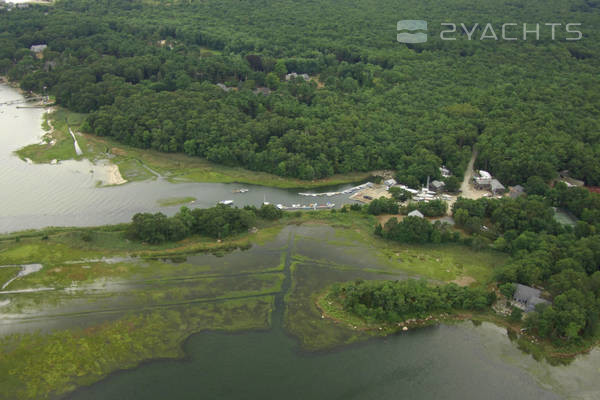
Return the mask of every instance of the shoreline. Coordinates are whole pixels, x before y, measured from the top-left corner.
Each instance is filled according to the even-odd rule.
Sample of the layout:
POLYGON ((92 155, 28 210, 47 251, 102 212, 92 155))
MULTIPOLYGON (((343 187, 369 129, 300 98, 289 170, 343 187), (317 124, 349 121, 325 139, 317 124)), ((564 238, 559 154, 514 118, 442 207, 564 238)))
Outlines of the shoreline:
POLYGON ((337 307, 341 315, 337 316, 331 314, 323 304, 329 295, 329 287, 319 294, 314 302, 315 307, 321 312, 322 318, 326 318, 354 329, 368 333, 374 334, 374 336, 383 338, 389 335, 441 324, 448 324, 466 321, 489 322, 499 327, 506 328, 510 340, 515 343, 522 352, 530 354, 537 360, 536 356, 541 356, 552 365, 567 364, 575 360, 576 356, 588 354, 600 344, 600 340, 594 339, 592 344, 586 345, 572 351, 562 352, 548 341, 535 336, 521 333, 521 324, 516 325, 495 314, 486 313, 468 312, 446 313, 437 314, 433 313, 424 319, 411 319, 391 325, 387 323, 368 323, 346 311, 337 303, 329 302, 330 308, 337 307))
MULTIPOLYGON (((157 178, 154 173, 148 173, 147 167, 164 176, 172 183, 186 182, 209 183, 230 183, 249 184, 281 189, 314 189, 361 183, 381 171, 354 172, 343 174, 335 174, 325 178, 308 181, 274 175, 266 172, 249 170, 239 166, 232 167, 213 163, 199 157, 189 157, 182 153, 162 153, 154 150, 135 148, 121 143, 107 137, 101 137, 83 132, 77 132, 86 141, 82 145, 84 155, 68 159, 86 158, 92 162, 102 159, 102 155, 110 155, 109 161, 117 166, 122 179, 126 181, 122 183, 108 183, 107 186, 126 183, 138 180, 148 180, 157 178), (127 179, 128 172, 134 172, 139 173, 142 168, 146 174, 140 174, 142 179, 127 179), (95 148, 90 151, 90 145, 95 148)), ((54 104, 47 107, 48 123, 52 130, 56 130, 56 112, 60 111, 67 116, 76 114, 63 107, 54 104)), ((0 84, 4 84, 16 90, 23 96, 36 95, 36 93, 27 93, 20 88, 18 82, 10 81, 4 76, 0 76, 0 84)), ((40 161, 30 157, 35 164, 40 161)), ((121 182, 118 178, 113 182, 121 182)), ((23 150, 26 146, 16 152, 23 150)))

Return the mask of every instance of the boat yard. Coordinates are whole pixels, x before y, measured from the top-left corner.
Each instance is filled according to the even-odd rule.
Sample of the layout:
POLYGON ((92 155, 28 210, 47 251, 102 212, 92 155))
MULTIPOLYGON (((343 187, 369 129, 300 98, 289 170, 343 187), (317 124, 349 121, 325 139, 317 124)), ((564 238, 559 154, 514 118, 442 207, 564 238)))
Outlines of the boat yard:
POLYGON ((382 197, 389 198, 393 197, 389 190, 388 186, 382 185, 371 184, 366 186, 360 190, 351 195, 349 199, 365 203, 369 203, 373 200, 382 197))

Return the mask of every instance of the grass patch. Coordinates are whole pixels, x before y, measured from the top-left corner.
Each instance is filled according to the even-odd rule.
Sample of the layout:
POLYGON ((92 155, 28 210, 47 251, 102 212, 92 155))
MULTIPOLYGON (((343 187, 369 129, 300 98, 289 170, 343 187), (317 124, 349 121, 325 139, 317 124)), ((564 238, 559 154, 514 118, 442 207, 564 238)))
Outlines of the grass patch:
POLYGON ((494 269, 505 264, 509 257, 503 253, 492 251, 475 251, 465 246, 456 244, 424 245, 420 246, 410 245, 388 245, 382 252, 397 269, 410 273, 439 281, 448 282, 465 277, 471 277, 477 285, 485 285, 493 280, 494 269))
POLYGON ((167 198, 158 200, 158 204, 162 207, 166 207, 180 205, 187 204, 192 202, 196 200, 196 198, 194 197, 175 197, 171 198, 167 198))
POLYGON ((152 179, 154 179, 158 176, 153 173, 147 168, 139 160, 130 158, 126 158, 119 157, 112 160, 119 168, 119 170, 123 178, 130 182, 135 181, 142 181, 152 179))
POLYGON ((21 268, 16 266, 14 267, 4 267, 0 268, 0 287, 6 283, 8 281, 13 278, 18 274, 21 269, 21 268))
POLYGON ((268 274, 256 274, 243 277, 229 276, 202 278, 194 277, 184 280, 178 280, 179 284, 173 285, 172 281, 163 282, 169 287, 163 287, 162 281, 145 281, 144 284, 152 284, 152 287, 136 293, 136 300, 147 304, 158 304, 162 305, 175 304, 187 301, 196 301, 200 299, 224 300, 249 296, 259 296, 274 295, 280 291, 285 276, 280 273, 270 273, 268 274))
POLYGON ((70 126, 75 132, 83 122, 86 116, 85 114, 76 113, 59 109, 50 114, 44 114, 42 128, 48 132, 43 136, 42 143, 29 145, 17 151, 16 154, 23 159, 27 158, 36 163, 49 163, 53 160, 62 161, 60 160, 79 159, 89 156, 85 151, 86 147, 85 138, 78 137, 78 142, 84 153, 84 156, 77 156, 75 151, 73 139, 68 130, 70 126))

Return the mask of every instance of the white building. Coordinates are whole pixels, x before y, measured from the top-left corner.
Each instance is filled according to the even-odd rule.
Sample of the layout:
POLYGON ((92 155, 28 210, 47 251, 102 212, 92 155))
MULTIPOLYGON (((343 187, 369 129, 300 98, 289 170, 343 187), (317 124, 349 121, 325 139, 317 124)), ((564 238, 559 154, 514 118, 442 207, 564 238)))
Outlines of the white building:
POLYGON ((424 218, 424 215, 418 210, 414 210, 409 213, 408 214, 409 217, 413 217, 424 218))

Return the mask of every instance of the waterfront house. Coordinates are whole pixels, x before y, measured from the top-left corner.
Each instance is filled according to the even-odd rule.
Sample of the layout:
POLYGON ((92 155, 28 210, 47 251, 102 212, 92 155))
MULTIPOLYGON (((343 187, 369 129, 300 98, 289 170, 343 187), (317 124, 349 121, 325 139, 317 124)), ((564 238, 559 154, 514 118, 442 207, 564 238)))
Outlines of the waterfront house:
POLYGON ((541 290, 528 286, 520 284, 516 284, 516 289, 513 295, 513 300, 522 308, 527 312, 534 311, 537 304, 550 304, 547 300, 541 298, 541 290))
POLYGON ((451 172, 446 166, 443 166, 439 167, 440 172, 442 176, 446 178, 451 176, 451 172))
POLYGON ((564 170, 559 172, 560 180, 561 181, 565 183, 568 187, 583 187, 585 184, 585 182, 581 180, 575 179, 571 177, 568 170, 564 170))
POLYGON ((233 88, 231 88, 226 86, 225 84, 221 83, 217 83, 216 86, 217 86, 223 90, 223 91, 228 92, 233 88))

